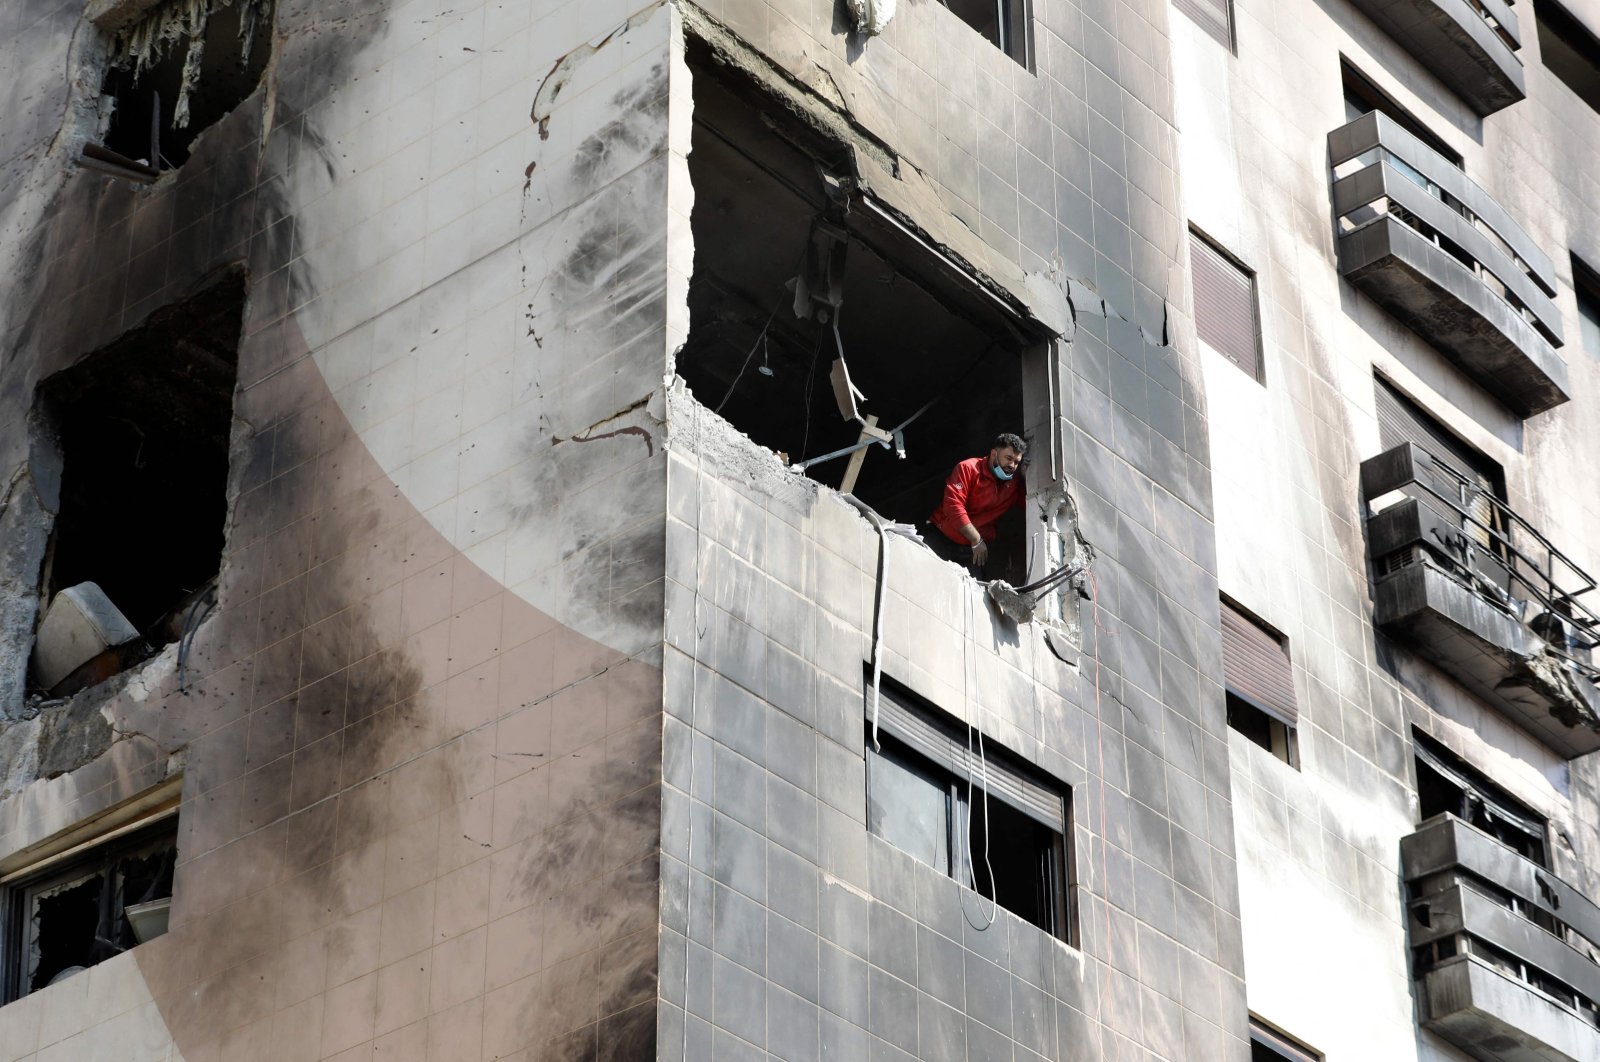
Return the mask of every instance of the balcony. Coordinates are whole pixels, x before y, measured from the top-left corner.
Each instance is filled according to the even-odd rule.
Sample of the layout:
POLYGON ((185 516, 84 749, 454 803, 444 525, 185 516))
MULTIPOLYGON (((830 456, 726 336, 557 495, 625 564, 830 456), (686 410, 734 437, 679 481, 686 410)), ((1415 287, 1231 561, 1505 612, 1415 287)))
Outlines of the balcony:
POLYGON ((1568 401, 1566 364, 1554 349, 1563 343, 1559 313, 1553 302, 1557 282, 1550 260, 1496 202, 1461 171, 1382 113, 1371 112, 1330 133, 1329 145, 1334 174, 1332 195, 1339 234, 1340 273, 1439 350, 1511 410, 1526 418, 1568 401))
POLYGON ((1522 47, 1517 19, 1506 0, 1354 0, 1354 4, 1483 117, 1526 98, 1523 65, 1515 53, 1522 47))
POLYGON ((1417 986, 1420 1023, 1476 1058, 1509 1062, 1585 1062, 1600 1057, 1600 967, 1595 960, 1600 933, 1600 907, 1551 872, 1448 813, 1428 820, 1401 842, 1401 864, 1409 895, 1408 930, 1417 986))
POLYGON ((1591 659, 1600 617, 1579 598, 1595 589, 1595 582, 1529 523, 1463 473, 1414 444, 1408 442, 1361 464, 1362 489, 1371 513, 1367 519, 1368 549, 1374 567, 1375 625, 1409 644, 1555 751, 1572 758, 1600 749, 1600 670, 1591 659))

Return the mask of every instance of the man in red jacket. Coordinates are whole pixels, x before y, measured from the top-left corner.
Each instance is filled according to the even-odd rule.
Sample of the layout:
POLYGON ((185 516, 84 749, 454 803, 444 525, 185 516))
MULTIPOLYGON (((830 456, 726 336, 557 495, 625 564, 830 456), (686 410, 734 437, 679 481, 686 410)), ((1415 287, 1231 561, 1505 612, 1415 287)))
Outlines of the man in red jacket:
POLYGON ((996 538, 996 520, 1009 509, 1022 506, 1025 499, 1025 489, 1020 472, 1028 444, 1014 433, 1003 433, 997 437, 987 456, 966 459, 956 465, 947 480, 941 502, 930 518, 934 530, 928 537, 928 543, 939 556, 966 566, 973 575, 981 578, 990 543, 996 538))

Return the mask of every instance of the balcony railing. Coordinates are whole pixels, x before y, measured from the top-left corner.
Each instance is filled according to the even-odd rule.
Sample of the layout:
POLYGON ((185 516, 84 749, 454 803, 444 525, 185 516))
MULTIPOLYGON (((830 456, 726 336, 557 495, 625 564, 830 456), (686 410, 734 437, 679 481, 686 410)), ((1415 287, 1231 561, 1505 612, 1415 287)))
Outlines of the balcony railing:
POLYGON ((1508 407, 1527 417, 1567 401, 1567 369, 1554 348, 1563 344, 1560 315, 1553 302, 1557 281, 1550 260, 1499 204, 1456 167, 1382 113, 1372 111, 1329 134, 1334 211, 1340 228, 1339 251, 1341 273, 1444 353, 1508 407))
POLYGON ((1481 117, 1492 113, 1526 98, 1523 64, 1516 54, 1522 47, 1517 17, 1506 0, 1353 0, 1357 6, 1456 93, 1481 117))
POLYGON ((1376 574, 1374 623, 1416 644, 1439 665, 1514 718, 1553 749, 1574 757, 1600 748, 1600 671, 1592 652, 1600 635, 1600 615, 1585 597, 1596 589, 1595 580, 1532 524, 1470 476, 1411 442, 1362 463, 1362 490, 1369 505, 1389 501, 1367 519, 1368 545, 1376 574))
POLYGON ((1592 900, 1553 873, 1450 814, 1428 820, 1401 843, 1402 872, 1408 889, 1408 930, 1422 1024, 1479 1058, 1579 1062, 1600 1058, 1600 910, 1592 900))

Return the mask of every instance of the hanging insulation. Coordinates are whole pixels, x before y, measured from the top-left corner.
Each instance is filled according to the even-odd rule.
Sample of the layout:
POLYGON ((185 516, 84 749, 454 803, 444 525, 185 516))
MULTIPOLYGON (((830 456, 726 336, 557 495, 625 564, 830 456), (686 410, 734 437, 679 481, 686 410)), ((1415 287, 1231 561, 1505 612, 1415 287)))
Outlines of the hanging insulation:
POLYGON ((181 42, 187 48, 172 123, 174 128, 187 128, 190 116, 190 96, 200 82, 203 65, 205 35, 210 17, 219 9, 237 5, 239 10, 240 66, 248 65, 260 23, 270 0, 169 0, 118 34, 113 46, 112 64, 121 69, 131 69, 136 83, 146 70, 162 61, 181 42))

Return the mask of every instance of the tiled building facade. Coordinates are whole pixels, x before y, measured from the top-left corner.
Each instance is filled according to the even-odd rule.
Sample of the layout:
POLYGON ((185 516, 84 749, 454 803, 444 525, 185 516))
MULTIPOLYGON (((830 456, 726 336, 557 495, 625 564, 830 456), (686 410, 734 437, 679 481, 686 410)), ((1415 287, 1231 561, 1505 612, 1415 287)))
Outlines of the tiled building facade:
MULTIPOLYGON (((1566 1058, 1599 1046, 1581 945, 1597 843, 1593 766, 1570 750, 1588 731, 1491 698, 1385 619, 1369 559, 1359 464, 1381 450, 1374 371, 1503 468, 1506 501, 1584 563, 1591 385, 1565 247, 1585 259, 1596 114, 1539 64, 1532 5, 1519 1, 1526 98, 1482 119, 1408 44, 1345 1, 1280 4, 1217 4, 1155 0, 1013 4, 359 0, 17 0, 0 14, 15 103, 0 127, 0 461, 0 916, 0 1060, 1241 1059, 1270 1026, 1339 1059, 1454 1058, 1483 1001, 1443 1032, 1418 961, 1401 846, 1427 807, 1418 743, 1548 823, 1547 889, 1568 899, 1564 924, 1535 898, 1505 904, 1578 957, 1526 992, 1525 1038, 1559 1026, 1566 1058), (1327 135, 1348 122, 1341 57, 1465 158, 1467 174, 1556 265, 1561 351, 1463 361, 1341 274, 1327 135), (952 459, 982 453, 999 430, 1029 437, 1028 498, 992 562, 1015 585, 1070 568, 1023 616, 902 532, 928 515, 952 459), (1278 705, 1276 750, 1228 727, 1237 686, 1219 594, 1285 639, 1295 712, 1278 705), (1220 358, 1190 260, 1200 233, 1255 276, 1258 380, 1220 358), (1513 383, 1571 400, 1528 417, 1504 404, 1513 383)), ((1509 77, 1458 60, 1451 76, 1498 100, 1509 77)))

